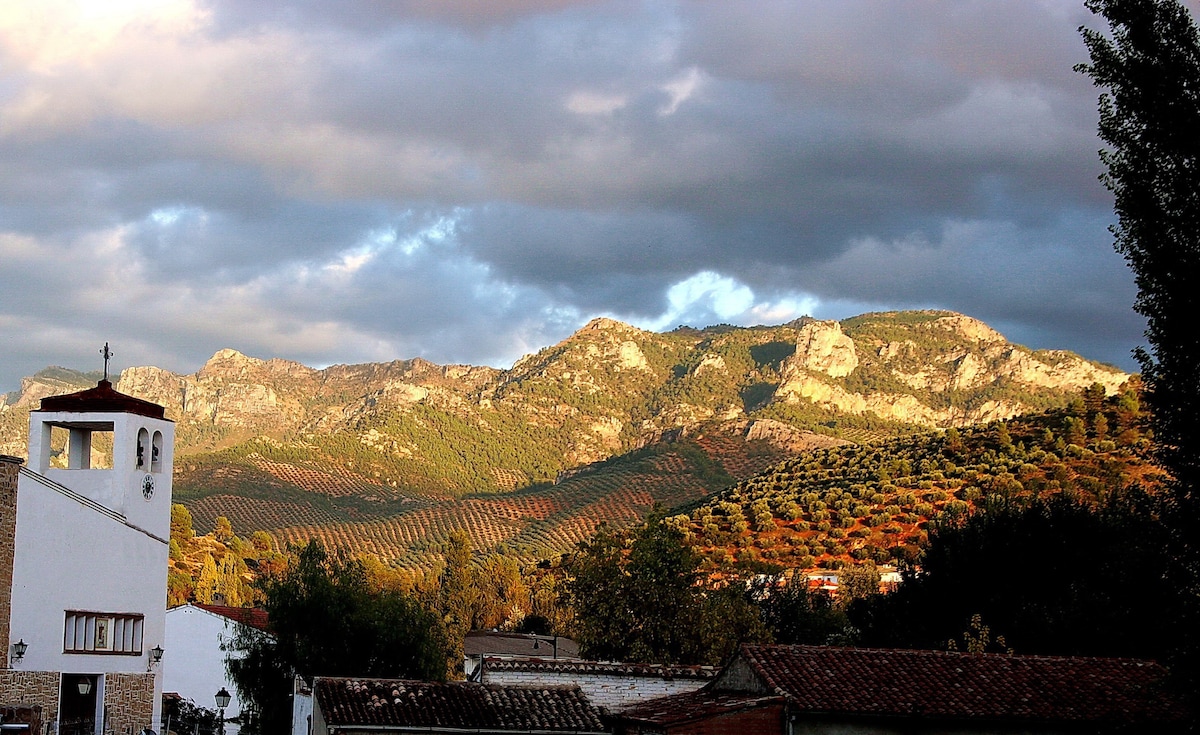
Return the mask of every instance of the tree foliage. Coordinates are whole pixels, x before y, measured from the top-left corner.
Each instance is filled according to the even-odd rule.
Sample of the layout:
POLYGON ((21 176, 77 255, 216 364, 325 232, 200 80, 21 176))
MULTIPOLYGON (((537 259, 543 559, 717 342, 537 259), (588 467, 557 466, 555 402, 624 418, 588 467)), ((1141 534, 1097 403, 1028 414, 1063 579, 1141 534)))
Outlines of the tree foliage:
POLYGON ((1061 495, 1022 503, 996 504, 965 517, 942 521, 932 532, 919 569, 909 568, 899 589, 887 595, 877 595, 848 608, 853 622, 862 630, 866 645, 944 649, 970 627, 976 615, 1006 637, 1006 644, 1021 654, 1124 656, 1163 659, 1176 643, 1172 629, 1162 624, 1176 606, 1176 589, 1159 573, 1166 537, 1154 499, 1134 490, 1110 498, 1101 507, 1061 495))
POLYGON ((1133 270, 1138 288, 1135 310, 1146 318, 1148 350, 1137 350, 1152 409, 1158 458, 1174 477, 1169 522, 1174 531, 1171 573, 1183 595, 1184 611, 1178 630, 1182 633, 1175 669, 1195 692, 1200 686, 1200 636, 1193 625, 1200 610, 1200 335, 1194 320, 1200 306, 1200 294, 1195 285, 1200 274, 1200 110, 1200 33, 1187 9, 1175 0, 1089 0, 1087 7, 1107 21, 1110 33, 1080 28, 1092 62, 1078 67, 1104 90, 1099 103, 1099 135, 1109 147, 1100 153, 1107 170, 1102 180, 1113 193, 1117 224, 1112 228, 1116 247, 1133 270))
POLYGON ((445 677, 447 657, 446 633, 440 618, 413 598, 394 591, 374 590, 361 563, 338 554, 331 555, 315 541, 301 550, 294 564, 281 574, 260 580, 271 628, 271 635, 242 626, 232 641, 227 665, 242 702, 247 702, 260 714, 263 732, 285 732, 291 717, 290 697, 294 675, 357 676, 441 680, 445 677))
POLYGON ((770 579, 755 597, 759 600, 762 618, 775 643, 786 644, 822 645, 836 641, 846 634, 849 622, 844 611, 836 604, 828 592, 818 589, 809 589, 806 576, 802 574, 792 574, 786 580, 778 578, 770 579))
POLYGON ((567 595, 575 612, 574 632, 585 657, 638 662, 697 663, 718 663, 735 649, 739 642, 767 640, 768 635, 742 586, 706 587, 700 584, 699 558, 685 542, 681 532, 665 523, 660 513, 655 515, 644 525, 625 535, 601 527, 568 563, 567 595))
POLYGON ((1138 351, 1162 457, 1180 483, 1181 499, 1192 505, 1200 467, 1200 334, 1195 327, 1195 314, 1200 313, 1200 294, 1194 286, 1200 276, 1200 114, 1200 36, 1186 8, 1172 0, 1090 0, 1088 7, 1111 23, 1111 38, 1095 30, 1081 29, 1093 63, 1079 67, 1107 92, 1100 97, 1100 136, 1110 147, 1100 153, 1107 170, 1103 181, 1114 194, 1118 223, 1112 228, 1118 248, 1133 269, 1139 291, 1134 308, 1147 319, 1148 351, 1138 351))

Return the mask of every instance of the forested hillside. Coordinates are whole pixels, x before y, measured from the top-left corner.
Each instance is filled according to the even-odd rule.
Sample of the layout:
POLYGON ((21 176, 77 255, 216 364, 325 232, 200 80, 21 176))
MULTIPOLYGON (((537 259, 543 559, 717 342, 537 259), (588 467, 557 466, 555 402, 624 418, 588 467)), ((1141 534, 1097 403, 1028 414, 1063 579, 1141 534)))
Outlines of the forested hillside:
POLYGON ((689 512, 671 517, 667 522, 683 531, 716 568, 831 567, 868 562, 916 561, 931 521, 968 514, 979 507, 1061 494, 1094 502, 1103 501, 1109 493, 1136 486, 1153 493, 1165 479, 1148 458, 1149 441, 1135 383, 1107 399, 1099 386, 1084 392, 1064 408, 974 427, 906 436, 875 444, 854 445, 814 451, 785 461, 696 505, 689 512))

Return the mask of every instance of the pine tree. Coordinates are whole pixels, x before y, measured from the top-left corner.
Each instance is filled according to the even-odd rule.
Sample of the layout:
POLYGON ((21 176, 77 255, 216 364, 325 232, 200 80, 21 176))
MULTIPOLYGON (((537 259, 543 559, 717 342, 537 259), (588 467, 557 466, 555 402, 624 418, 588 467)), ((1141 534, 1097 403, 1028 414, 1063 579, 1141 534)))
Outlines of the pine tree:
POLYGON ((1109 147, 1100 154, 1107 171, 1102 180, 1114 194, 1118 223, 1112 228, 1116 247, 1134 271, 1138 292, 1134 310, 1146 317, 1148 350, 1136 351, 1152 412, 1158 458, 1174 477, 1169 521, 1174 529, 1171 574, 1181 591, 1183 609, 1178 615, 1181 656, 1173 667, 1193 692, 1200 688, 1200 637, 1193 624, 1200 612, 1200 330, 1196 329, 1195 314, 1200 313, 1200 290, 1195 287, 1200 270, 1200 33, 1185 6, 1174 0, 1089 0, 1087 7, 1108 22, 1112 34, 1080 28, 1092 62, 1078 67, 1103 89, 1099 107, 1099 135, 1109 147))
POLYGON ((195 584, 195 598, 197 602, 204 604, 212 604, 218 589, 220 574, 217 566, 211 554, 206 554, 200 572, 195 584))

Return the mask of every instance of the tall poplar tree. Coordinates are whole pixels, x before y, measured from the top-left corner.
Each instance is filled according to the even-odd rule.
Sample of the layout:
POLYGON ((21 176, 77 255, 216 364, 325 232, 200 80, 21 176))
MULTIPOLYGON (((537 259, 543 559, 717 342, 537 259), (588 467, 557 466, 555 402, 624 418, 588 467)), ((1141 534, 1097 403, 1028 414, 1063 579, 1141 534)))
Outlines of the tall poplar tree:
POLYGON ((1108 22, 1109 33, 1080 28, 1092 61, 1077 67, 1104 90, 1099 103, 1099 134, 1108 147, 1099 154, 1107 169, 1102 180, 1113 193, 1118 221, 1112 228, 1116 247, 1135 273, 1138 294, 1134 309, 1146 318, 1148 350, 1137 350, 1153 418, 1159 462, 1174 476, 1168 520, 1174 532, 1171 570, 1183 596, 1183 609, 1178 619, 1182 655, 1174 668, 1187 680, 1196 685, 1200 646, 1195 624, 1200 604, 1200 333, 1196 315, 1200 313, 1200 61, 1200 35, 1186 7, 1174 0, 1088 0, 1087 7, 1108 22))

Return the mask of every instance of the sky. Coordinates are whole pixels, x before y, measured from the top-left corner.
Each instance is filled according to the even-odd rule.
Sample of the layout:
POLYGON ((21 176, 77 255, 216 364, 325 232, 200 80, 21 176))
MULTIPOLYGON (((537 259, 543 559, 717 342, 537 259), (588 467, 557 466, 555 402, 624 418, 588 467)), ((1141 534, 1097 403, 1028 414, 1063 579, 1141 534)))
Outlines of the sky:
POLYGON ((220 348, 320 365, 413 358, 505 367, 602 315, 654 330, 713 324, 778 324, 806 314, 830 320, 883 309, 940 308, 973 315, 1027 347, 1070 350, 1129 369, 1145 323, 1132 311, 1133 277, 1111 246, 1112 198, 1098 181, 1097 88, 1071 67, 1087 59, 1078 26, 1103 27, 1077 0, 870 2, 596 2, 565 0, 6 0, 0 6, 0 392, 47 365, 99 370, 101 345, 112 345, 114 369, 145 364, 189 374, 220 348))

